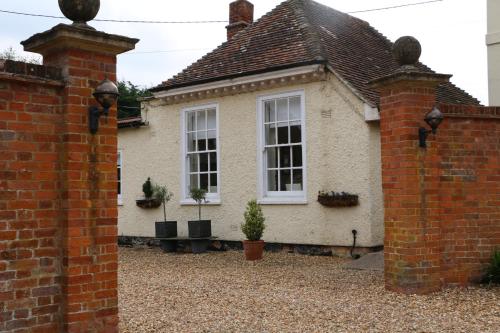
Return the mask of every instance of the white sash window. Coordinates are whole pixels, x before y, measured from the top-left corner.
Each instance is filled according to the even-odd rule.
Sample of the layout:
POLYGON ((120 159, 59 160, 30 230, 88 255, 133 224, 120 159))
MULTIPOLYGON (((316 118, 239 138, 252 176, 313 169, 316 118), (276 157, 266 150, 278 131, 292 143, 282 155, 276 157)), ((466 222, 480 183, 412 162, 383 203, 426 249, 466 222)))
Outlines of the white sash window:
POLYGON ((183 110, 183 145, 184 159, 183 163, 184 175, 184 199, 189 199, 189 193, 192 188, 200 188, 206 190, 208 199, 217 199, 219 196, 219 171, 218 134, 217 105, 207 105, 183 110))
POLYGON ((260 169, 259 173, 261 186, 260 192, 262 203, 305 203, 305 166, 304 99, 303 91, 283 94, 259 98, 258 105, 259 130, 260 169))

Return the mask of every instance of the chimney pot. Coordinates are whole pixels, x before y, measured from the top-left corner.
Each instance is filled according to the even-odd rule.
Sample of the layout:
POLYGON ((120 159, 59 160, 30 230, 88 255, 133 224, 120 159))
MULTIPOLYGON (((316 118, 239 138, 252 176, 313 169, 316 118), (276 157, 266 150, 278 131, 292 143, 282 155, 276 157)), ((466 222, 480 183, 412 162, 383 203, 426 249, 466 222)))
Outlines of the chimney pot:
POLYGON ((237 0, 229 4, 229 25, 226 27, 227 31, 227 39, 229 40, 236 34, 240 31, 244 29, 253 22, 254 8, 253 4, 246 0, 237 0))

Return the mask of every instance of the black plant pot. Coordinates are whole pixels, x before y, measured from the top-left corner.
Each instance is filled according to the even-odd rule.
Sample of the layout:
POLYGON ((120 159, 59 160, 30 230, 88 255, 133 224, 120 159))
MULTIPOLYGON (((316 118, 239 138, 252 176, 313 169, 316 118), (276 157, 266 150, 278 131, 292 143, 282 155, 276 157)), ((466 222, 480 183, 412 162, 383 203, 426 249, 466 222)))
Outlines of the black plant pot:
POLYGON ((199 240, 192 240, 191 243, 191 249, 192 253, 197 254, 204 253, 207 251, 210 241, 211 240, 205 239, 201 239, 199 240))
POLYGON ((175 240, 161 240, 160 243, 160 247, 163 251, 169 253, 178 251, 177 250, 177 241, 175 240))
POLYGON ((156 238, 172 238, 177 237, 177 222, 175 221, 164 221, 160 222, 155 222, 155 232, 156 238))
POLYGON ((211 220, 197 220, 195 221, 188 221, 188 232, 189 238, 204 238, 211 237, 211 220))

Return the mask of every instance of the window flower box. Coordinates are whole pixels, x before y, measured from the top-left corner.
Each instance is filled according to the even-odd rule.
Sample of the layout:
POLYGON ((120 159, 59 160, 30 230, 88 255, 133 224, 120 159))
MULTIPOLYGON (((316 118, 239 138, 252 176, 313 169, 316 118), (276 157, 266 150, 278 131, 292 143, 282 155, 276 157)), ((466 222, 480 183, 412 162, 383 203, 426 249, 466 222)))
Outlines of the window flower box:
POLYGON ((336 193, 338 192, 326 192, 320 191, 318 194, 318 202, 323 205, 329 207, 348 207, 355 206, 359 205, 358 195, 346 193, 347 192, 336 193))
POLYGON ((162 203, 161 201, 155 198, 150 198, 148 199, 140 199, 136 200, 136 205, 141 208, 147 209, 154 208, 159 208, 162 203))

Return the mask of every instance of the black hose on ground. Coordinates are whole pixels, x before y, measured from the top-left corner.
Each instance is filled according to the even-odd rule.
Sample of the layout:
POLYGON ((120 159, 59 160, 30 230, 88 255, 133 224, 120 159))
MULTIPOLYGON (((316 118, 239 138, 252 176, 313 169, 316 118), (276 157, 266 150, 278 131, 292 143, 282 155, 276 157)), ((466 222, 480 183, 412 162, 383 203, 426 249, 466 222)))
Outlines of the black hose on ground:
POLYGON ((353 237, 353 244, 351 250, 350 249, 350 254, 353 259, 357 259, 361 257, 360 256, 359 254, 355 254, 354 256, 353 252, 356 246, 357 230, 353 229, 352 231, 353 237))

